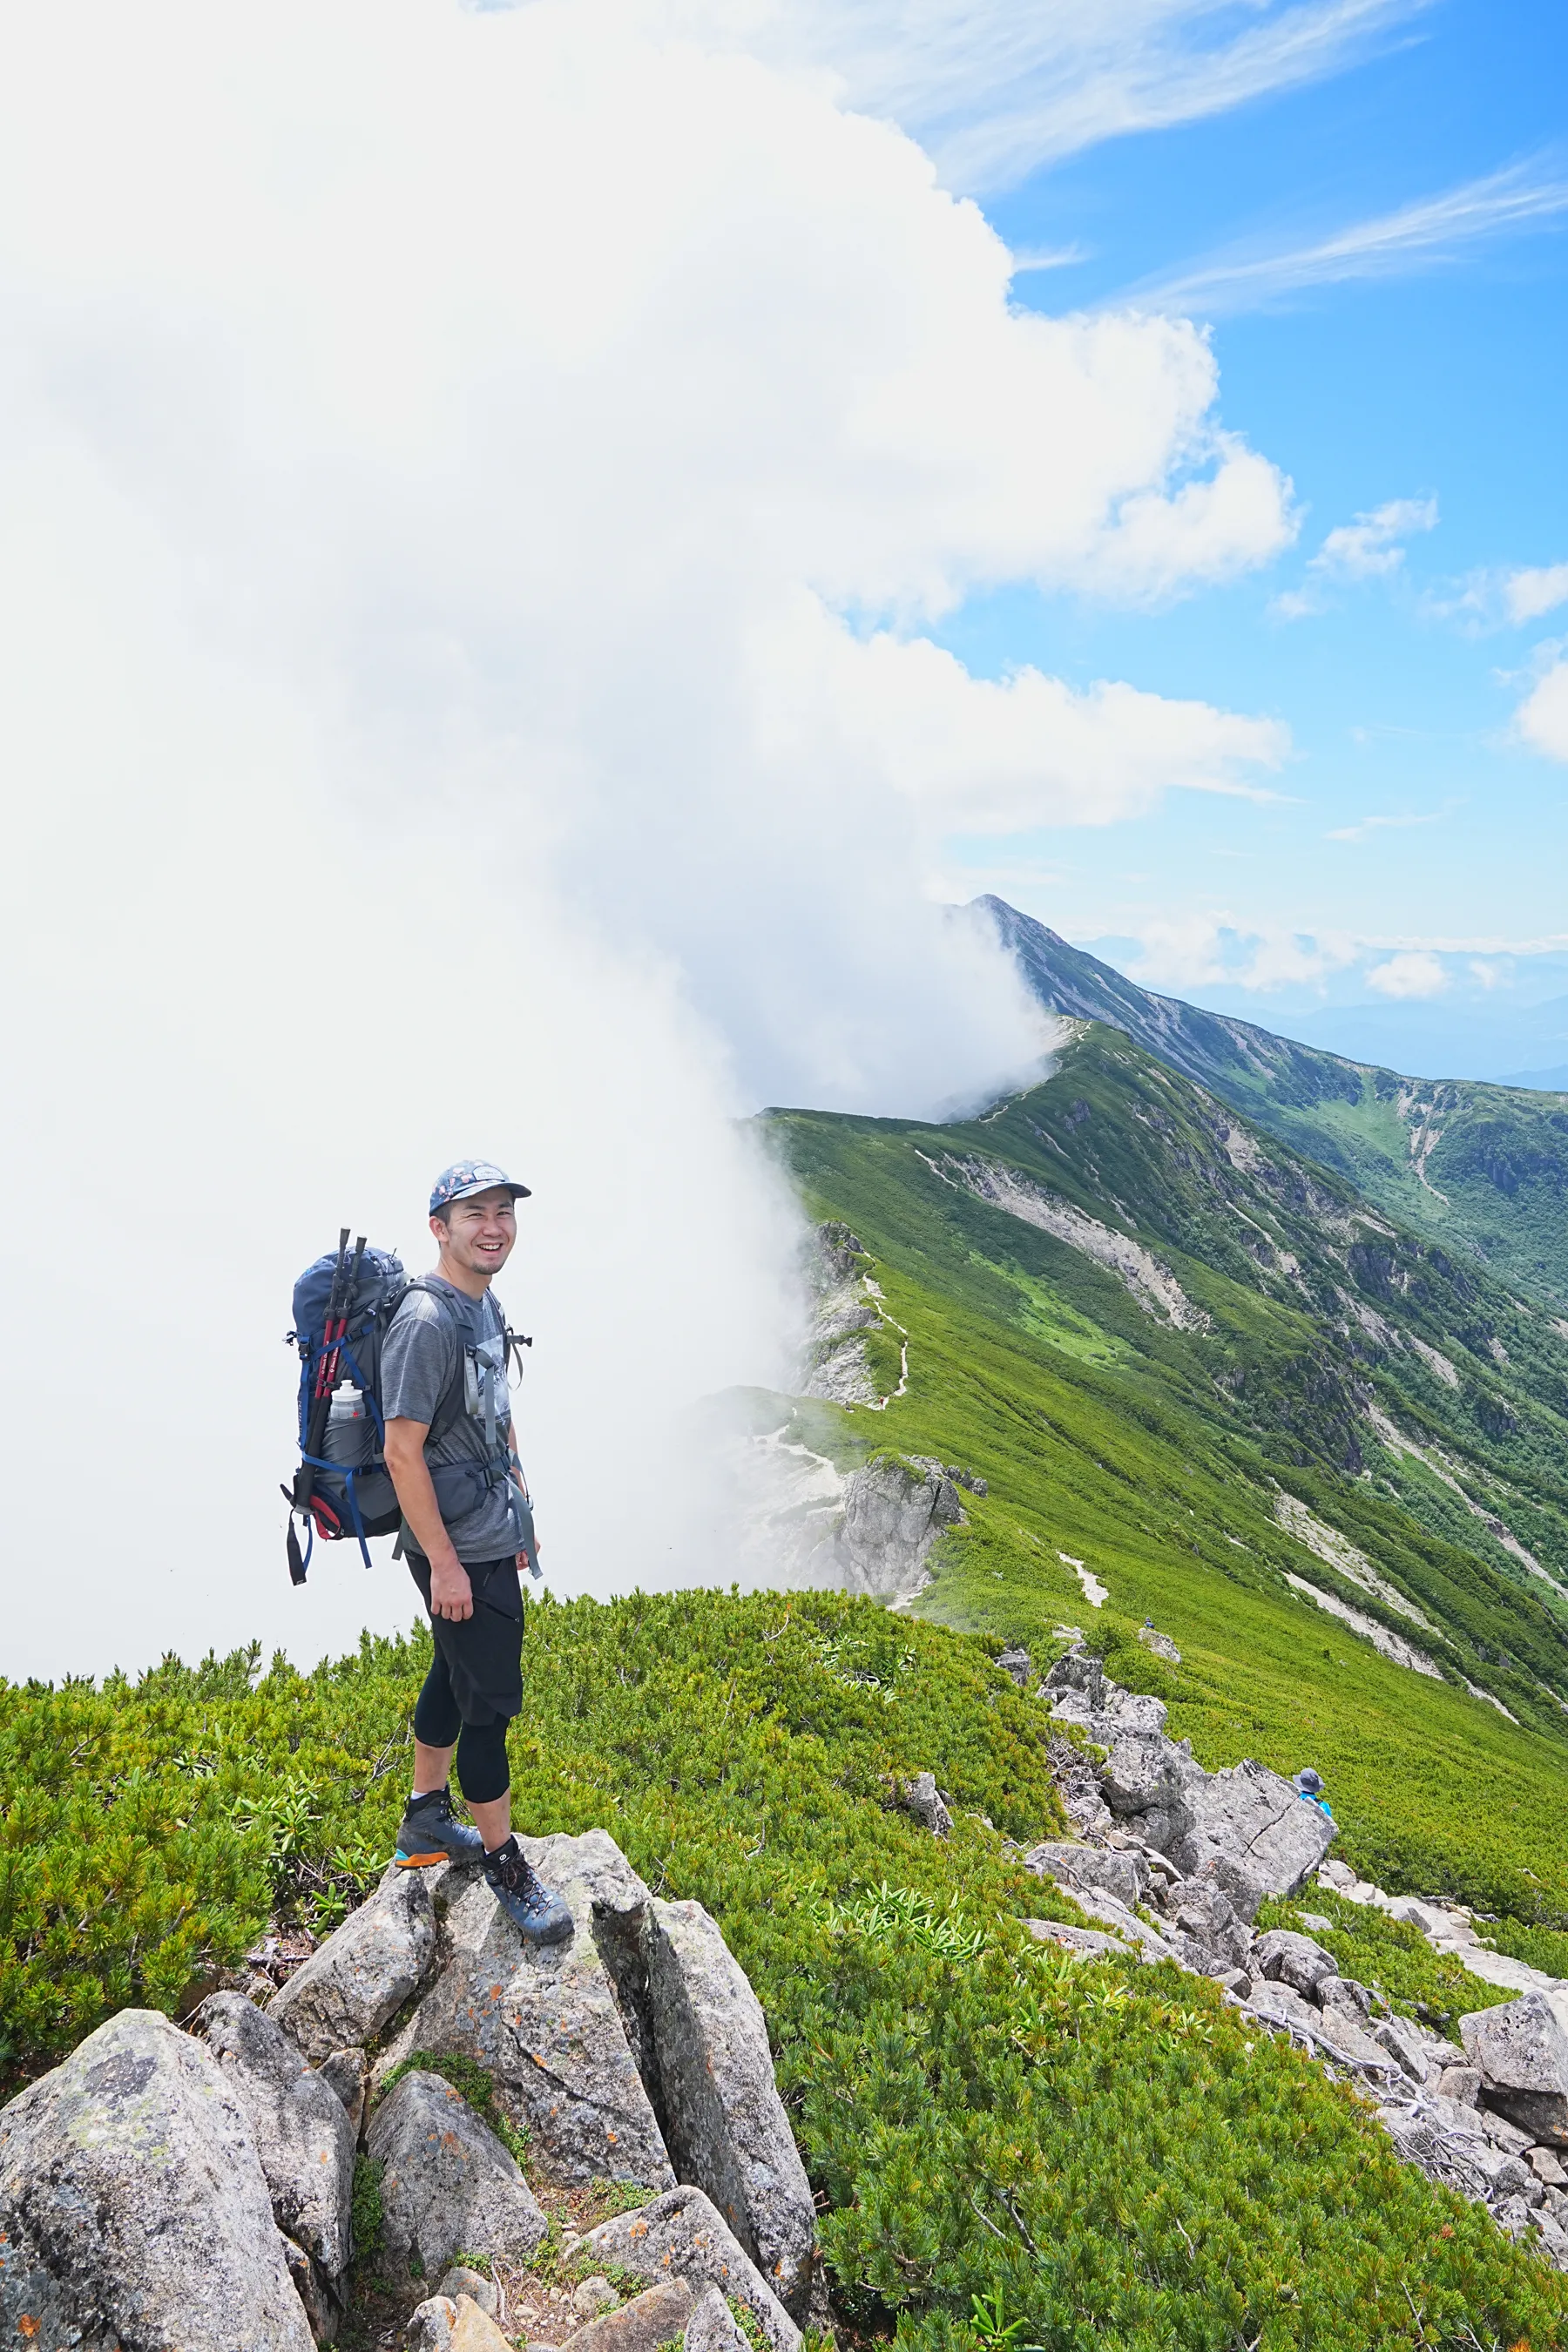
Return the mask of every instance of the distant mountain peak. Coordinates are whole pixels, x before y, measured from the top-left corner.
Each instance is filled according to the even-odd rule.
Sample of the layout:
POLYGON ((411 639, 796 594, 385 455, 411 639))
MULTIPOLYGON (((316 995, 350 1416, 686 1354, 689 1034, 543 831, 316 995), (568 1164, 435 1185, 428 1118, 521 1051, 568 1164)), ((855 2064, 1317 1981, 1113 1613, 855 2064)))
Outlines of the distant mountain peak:
POLYGON ((1421 1079, 1283 1037, 1253 1024, 1147 990, 992 893, 973 902, 985 909, 1034 996, 1057 1015, 1107 1024, 1300 1152, 1348 1177, 1376 1203, 1407 1223, 1435 1233, 1560 1305, 1568 1297, 1568 1112, 1557 1097, 1479 1081, 1421 1079))

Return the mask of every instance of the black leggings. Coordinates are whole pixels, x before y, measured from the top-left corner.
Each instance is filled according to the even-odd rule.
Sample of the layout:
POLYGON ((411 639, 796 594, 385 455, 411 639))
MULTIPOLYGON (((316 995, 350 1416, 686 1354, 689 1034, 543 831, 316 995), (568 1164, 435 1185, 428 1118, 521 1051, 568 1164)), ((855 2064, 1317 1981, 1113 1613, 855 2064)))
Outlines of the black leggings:
POLYGON ((460 1792, 470 1804, 489 1802, 509 1792, 510 1772, 506 1744, 507 1719, 500 1718, 481 1726, 463 1722, 445 1657, 437 1648, 425 1681, 414 1713, 413 1727, 416 1739, 432 1748, 447 1748, 456 1743, 456 1769, 460 1792))

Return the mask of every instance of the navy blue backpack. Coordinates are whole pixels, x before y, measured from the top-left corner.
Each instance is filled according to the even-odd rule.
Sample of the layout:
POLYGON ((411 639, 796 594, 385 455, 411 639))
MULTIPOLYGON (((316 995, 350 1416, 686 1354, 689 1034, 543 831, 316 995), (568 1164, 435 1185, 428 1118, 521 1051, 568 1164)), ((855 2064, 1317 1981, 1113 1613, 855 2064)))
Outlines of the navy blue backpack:
MULTIPOLYGON (((410 1290, 422 1290, 445 1306, 439 1286, 407 1276, 395 1254, 367 1247, 362 1235, 351 1255, 346 1227, 336 1250, 314 1261, 300 1276, 293 1290, 293 1328, 286 1337, 301 1357, 298 1407, 300 1461, 292 1484, 281 1489, 290 1507, 286 1549, 291 1583, 304 1583, 315 1540, 357 1539, 366 1566, 371 1565, 366 1538, 398 1532, 402 1516, 384 1456, 384 1426, 380 1402, 382 1345, 398 1307, 410 1290), (306 1523, 306 1542, 301 1550, 295 1517, 306 1523)), ((468 1462, 432 1468, 432 1480, 444 1517, 454 1518, 507 1473, 500 1454, 494 1464, 468 1462)), ((437 1406, 426 1443, 445 1435, 466 1409, 462 1365, 437 1406)), ((534 1576, 539 1574, 531 1508, 525 1492, 519 1496, 522 1549, 534 1576)), ((532 1342, 508 1331, 509 1350, 532 1342)))

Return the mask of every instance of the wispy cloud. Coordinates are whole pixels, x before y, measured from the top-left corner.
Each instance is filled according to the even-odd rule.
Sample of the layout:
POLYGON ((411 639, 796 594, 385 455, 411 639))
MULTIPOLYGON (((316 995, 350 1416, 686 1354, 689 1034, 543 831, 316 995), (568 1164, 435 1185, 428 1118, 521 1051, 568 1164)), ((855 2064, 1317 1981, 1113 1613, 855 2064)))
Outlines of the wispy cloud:
POLYGON ((1331 529, 1308 568, 1332 576, 1357 580, 1387 575, 1404 564, 1404 538, 1435 529, 1439 514, 1435 498, 1389 500, 1373 510, 1358 515, 1352 523, 1331 529))
POLYGON ((1292 292, 1317 286, 1398 275, 1439 265, 1455 257, 1462 247, 1490 236, 1546 226, 1568 213, 1568 176, 1536 158, 1339 230, 1316 241, 1268 251, 1237 249, 1137 291, 1136 299, 1151 307, 1217 315, 1258 308, 1292 292))
POLYGON ((1441 584, 1427 592, 1423 609, 1433 617, 1454 625, 1471 636, 1490 634, 1506 627, 1522 627, 1568 604, 1568 562, 1535 567, 1480 567, 1456 581, 1441 584))
POLYGON ((1347 843, 1361 843, 1379 830, 1402 829, 1427 824, 1438 821, 1440 811, 1415 814, 1369 816, 1353 824, 1331 830, 1324 837, 1328 840, 1347 843))
POLYGON ((1520 569, 1508 575, 1503 583, 1503 599, 1509 619, 1516 625, 1522 625, 1549 614, 1568 601, 1568 563, 1560 563, 1547 567, 1520 569))
POLYGON ((1091 257, 1090 248, 1075 243, 1062 247, 1016 251, 1011 257, 1013 277, 1043 272, 1079 265, 1091 257))
POLYGON ((1331 530, 1308 564, 1309 580, 1301 587, 1279 593, 1269 603, 1268 613, 1278 620, 1295 621, 1323 612, 1332 600, 1325 593, 1329 583, 1388 578, 1403 567, 1405 552, 1404 541, 1411 535, 1434 530, 1438 520, 1437 500, 1429 498, 1393 499, 1331 530))
MULTIPOLYGON (((896 119, 932 152, 947 184, 973 192, 1011 184, 1039 165, 1113 138, 1211 117, 1272 92, 1322 79, 1361 59, 1431 4, 1425 0, 1037 0, 1024 7, 1016 0, 794 0, 763 18, 760 31, 749 11, 747 45, 827 64, 841 77, 852 105, 896 119)), ((723 0, 687 0, 698 14, 710 17, 723 0)))

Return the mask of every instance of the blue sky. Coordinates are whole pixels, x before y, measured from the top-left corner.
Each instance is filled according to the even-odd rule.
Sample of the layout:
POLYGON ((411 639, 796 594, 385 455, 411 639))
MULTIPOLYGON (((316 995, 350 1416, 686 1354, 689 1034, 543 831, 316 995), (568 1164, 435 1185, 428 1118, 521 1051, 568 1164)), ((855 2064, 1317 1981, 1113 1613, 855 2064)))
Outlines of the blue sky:
MULTIPOLYGON (((1223 420, 1291 477, 1302 518, 1296 547, 1261 572, 1149 612, 1016 590, 971 602, 938 634, 976 672, 997 677, 1028 662, 1081 686, 1103 677, 1285 721, 1294 747, 1268 801, 1174 791, 1154 814, 1114 824, 952 844, 958 869, 1160 986, 1362 1051, 1373 1031, 1336 1008, 1378 1007, 1383 1045, 1485 1075, 1568 1060, 1521 1008, 1568 991, 1568 765, 1519 738, 1514 716, 1568 636, 1568 593, 1551 610, 1510 618, 1507 580, 1568 562, 1568 478, 1563 449, 1568 352, 1568 12, 1543 0, 1443 0, 1385 13, 1371 41, 1319 79, 1166 128, 1102 140, 980 200, 1016 254, 1077 257, 1016 278, 1016 299, 1051 311, 1153 300, 1211 325, 1223 420), (1393 508, 1357 540, 1324 540, 1393 508)), ((1564 579, 1514 593, 1538 605, 1564 579)))

